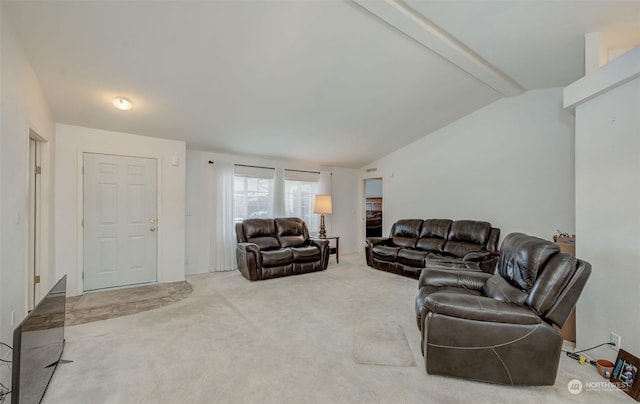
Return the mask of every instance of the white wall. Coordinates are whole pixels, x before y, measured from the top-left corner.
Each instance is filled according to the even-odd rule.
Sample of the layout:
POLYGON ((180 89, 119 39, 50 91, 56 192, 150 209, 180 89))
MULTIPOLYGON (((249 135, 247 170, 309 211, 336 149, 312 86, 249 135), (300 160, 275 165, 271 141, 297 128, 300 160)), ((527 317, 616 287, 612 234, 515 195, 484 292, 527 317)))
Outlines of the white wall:
POLYGON ((187 181, 186 212, 187 234, 186 239, 187 263, 186 268, 187 274, 203 273, 208 271, 209 252, 209 239, 205 205, 214 202, 213 190, 215 186, 211 168, 207 161, 223 162, 280 168, 320 171, 332 171, 332 190, 333 214, 326 216, 327 234, 340 236, 340 250, 343 254, 356 251, 356 240, 358 223, 357 216, 357 202, 353 195, 359 183, 358 170, 313 165, 303 162, 296 162, 200 151, 187 150, 187 181))
MULTIPOLYGON (((34 130, 47 141, 44 149, 46 164, 42 170, 47 173, 47 181, 43 185, 44 192, 50 192, 52 185, 52 158, 55 139, 54 121, 38 80, 21 46, 5 13, 0 11, 1 16, 1 55, 0 80, 2 87, 1 95, 0 130, 0 320, 0 339, 4 342, 11 344, 14 326, 26 316, 27 302, 28 264, 27 257, 28 247, 28 146, 30 129, 34 130), (11 324, 11 314, 15 310, 15 324, 11 324)), ((52 248, 52 234, 48 233, 47 256, 42 263, 43 279, 42 289, 48 289, 53 283, 52 255, 48 253, 52 248)), ((49 220, 44 224, 47 232, 51 232, 53 228, 53 215, 49 214, 49 220)), ((43 201, 43 209, 49 213, 52 208, 52 201, 48 198, 43 201)))
POLYGON ((369 198, 370 197, 382 197, 382 180, 380 179, 374 179, 372 178, 365 181, 365 196, 369 198))
MULTIPOLYGON (((578 345, 583 348, 609 341, 609 333, 613 331, 622 337, 622 348, 640 357, 640 322, 638 318, 640 307, 640 101, 640 78, 636 78, 576 107, 576 255, 592 263, 593 271, 577 307, 577 327, 578 345)), ((614 359, 616 352, 608 348, 601 348, 590 353, 593 357, 614 359)), ((632 65, 640 75, 640 66, 636 60, 632 65)), ((622 69, 610 69, 604 66, 610 73, 618 72, 622 69)))
POLYGON ((508 234, 515 231, 550 239, 558 228, 571 234, 574 230, 574 156, 573 117, 562 109, 562 89, 555 88, 527 92, 519 96, 501 99, 361 169, 361 178, 383 177, 383 234, 387 234, 395 221, 402 218, 440 218, 486 220, 501 229, 501 240, 508 234), (366 168, 374 168, 378 171, 366 173, 366 168))
POLYGON ((81 174, 82 152, 89 152, 156 158, 159 162, 159 188, 158 257, 158 282, 171 282, 184 280, 185 268, 185 171, 186 147, 184 142, 135 135, 67 125, 60 124, 56 126, 57 141, 56 148, 56 197, 55 219, 57 224, 55 233, 56 241, 56 273, 57 277, 67 274, 68 296, 82 293, 81 271, 82 253, 81 249, 82 235, 81 222, 82 202, 82 178, 81 174), (180 159, 178 166, 171 165, 173 157, 180 159))

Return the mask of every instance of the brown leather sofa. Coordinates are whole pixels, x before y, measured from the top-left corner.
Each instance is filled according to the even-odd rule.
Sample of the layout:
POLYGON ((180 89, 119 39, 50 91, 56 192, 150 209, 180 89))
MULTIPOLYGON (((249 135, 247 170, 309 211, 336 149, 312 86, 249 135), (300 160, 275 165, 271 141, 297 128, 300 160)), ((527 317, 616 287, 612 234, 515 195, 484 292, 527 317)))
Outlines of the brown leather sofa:
POLYGON ((239 270, 247 279, 254 281, 323 270, 327 268, 329 256, 329 244, 328 240, 311 239, 305 222, 298 218, 277 218, 273 219, 248 219, 235 225, 237 242, 236 255, 239 270))
POLYGON ((494 383, 514 385, 554 385, 556 377, 563 339, 559 331, 551 325, 562 327, 576 303, 591 272, 591 264, 560 252, 558 246, 551 242, 519 233, 511 233, 503 242, 494 276, 480 271, 451 270, 432 268, 424 269, 419 280, 419 288, 416 298, 416 316, 421 335, 427 373, 452 376, 494 383))
POLYGON ((480 265, 481 269, 492 267, 496 264, 491 263, 490 254, 485 254, 497 251, 500 229, 492 227, 490 223, 484 221, 437 219, 403 219, 398 221, 392 226, 389 238, 377 237, 367 237, 365 251, 367 265, 374 268, 407 276, 418 278, 427 259, 435 259, 462 260, 466 258, 482 261, 480 265))

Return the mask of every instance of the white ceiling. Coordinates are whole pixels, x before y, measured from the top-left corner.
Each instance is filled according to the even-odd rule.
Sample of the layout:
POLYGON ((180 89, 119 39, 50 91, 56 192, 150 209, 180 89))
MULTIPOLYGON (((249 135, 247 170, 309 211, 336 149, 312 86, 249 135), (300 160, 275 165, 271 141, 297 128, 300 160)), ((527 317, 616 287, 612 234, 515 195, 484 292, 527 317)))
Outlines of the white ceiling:
POLYGON ((584 33, 603 31, 640 32, 640 1, 394 1, 54 1, 2 1, 2 12, 8 14, 32 64, 57 122, 187 141, 188 148, 300 160, 333 166, 360 167, 496 100, 525 90, 566 85, 583 76, 584 33), (135 103, 132 112, 117 111, 110 104, 115 95, 124 95, 135 103))

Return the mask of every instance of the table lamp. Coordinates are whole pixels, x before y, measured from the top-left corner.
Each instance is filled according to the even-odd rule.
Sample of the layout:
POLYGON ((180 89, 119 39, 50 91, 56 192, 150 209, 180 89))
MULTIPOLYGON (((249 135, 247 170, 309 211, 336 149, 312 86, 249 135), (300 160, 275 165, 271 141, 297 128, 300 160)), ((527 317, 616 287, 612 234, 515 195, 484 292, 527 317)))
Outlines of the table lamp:
POLYGON ((315 196, 314 211, 315 214, 320 214, 321 216, 320 230, 319 234, 320 238, 325 238, 326 236, 325 220, 324 215, 332 213, 332 202, 331 195, 327 194, 320 194, 315 196))

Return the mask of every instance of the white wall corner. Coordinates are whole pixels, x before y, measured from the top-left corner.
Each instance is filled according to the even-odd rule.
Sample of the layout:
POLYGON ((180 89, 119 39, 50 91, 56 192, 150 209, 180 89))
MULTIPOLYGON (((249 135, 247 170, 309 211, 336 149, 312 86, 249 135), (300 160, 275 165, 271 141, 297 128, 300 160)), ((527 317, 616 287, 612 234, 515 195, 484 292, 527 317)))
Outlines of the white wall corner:
POLYGON ((588 33, 584 35, 584 53, 585 57, 584 64, 585 76, 600 68, 604 63, 602 63, 601 34, 598 32, 594 32, 592 33, 588 33))
POLYGON ((640 45, 630 50, 619 57, 564 88, 564 109, 571 109, 605 92, 609 91, 630 81, 640 76, 640 45))

